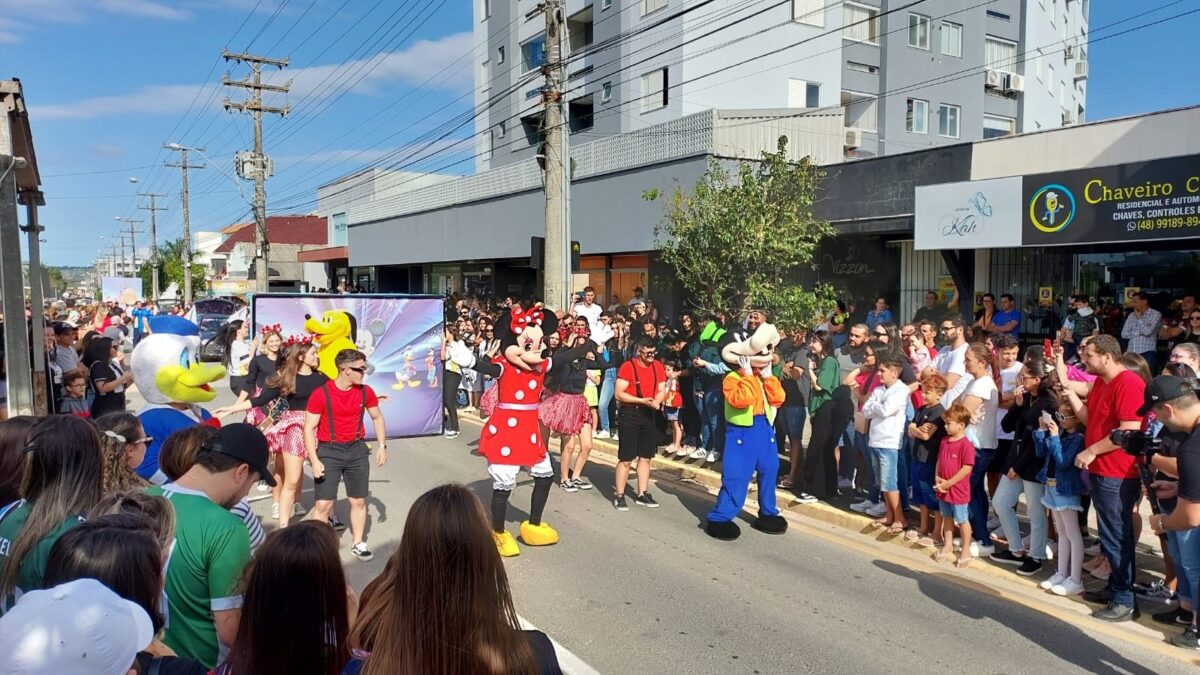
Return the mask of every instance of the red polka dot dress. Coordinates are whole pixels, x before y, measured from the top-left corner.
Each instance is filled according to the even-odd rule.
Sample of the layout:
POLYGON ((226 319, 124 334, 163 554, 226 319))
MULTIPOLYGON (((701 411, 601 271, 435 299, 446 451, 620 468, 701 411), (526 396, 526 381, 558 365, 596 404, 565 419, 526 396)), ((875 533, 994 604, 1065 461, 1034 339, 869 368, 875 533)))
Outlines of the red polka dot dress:
POLYGON ((489 463, 529 467, 538 464, 546 455, 546 449, 541 439, 538 418, 538 406, 542 394, 545 376, 550 364, 549 359, 538 365, 535 371, 518 370, 501 357, 493 361, 501 367, 501 373, 497 380, 498 398, 495 409, 486 422, 480 436, 479 450, 489 463))

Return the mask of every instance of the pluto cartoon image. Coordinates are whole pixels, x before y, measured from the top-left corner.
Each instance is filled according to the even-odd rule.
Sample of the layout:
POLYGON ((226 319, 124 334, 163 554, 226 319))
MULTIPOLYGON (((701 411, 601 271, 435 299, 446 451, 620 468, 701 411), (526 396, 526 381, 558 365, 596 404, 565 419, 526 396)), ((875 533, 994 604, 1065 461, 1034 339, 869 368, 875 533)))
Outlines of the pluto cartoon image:
POLYGON ((319 370, 331 379, 336 379, 338 372, 335 363, 336 355, 343 350, 356 348, 357 330, 357 321, 353 315, 343 310, 328 310, 319 319, 307 314, 305 318, 304 329, 314 335, 314 339, 318 346, 319 370))

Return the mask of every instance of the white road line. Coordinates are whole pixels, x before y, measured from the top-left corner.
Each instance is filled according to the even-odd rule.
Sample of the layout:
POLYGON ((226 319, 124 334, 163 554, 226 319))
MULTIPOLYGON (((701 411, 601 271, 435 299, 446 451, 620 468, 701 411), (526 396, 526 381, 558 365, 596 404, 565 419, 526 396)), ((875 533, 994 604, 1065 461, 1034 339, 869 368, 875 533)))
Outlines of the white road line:
MULTIPOLYGON (((599 671, 593 668, 572 652, 550 637, 551 642, 554 647, 562 671, 567 675, 599 675, 599 671)), ((517 616, 524 630, 541 630, 523 617, 517 616)))

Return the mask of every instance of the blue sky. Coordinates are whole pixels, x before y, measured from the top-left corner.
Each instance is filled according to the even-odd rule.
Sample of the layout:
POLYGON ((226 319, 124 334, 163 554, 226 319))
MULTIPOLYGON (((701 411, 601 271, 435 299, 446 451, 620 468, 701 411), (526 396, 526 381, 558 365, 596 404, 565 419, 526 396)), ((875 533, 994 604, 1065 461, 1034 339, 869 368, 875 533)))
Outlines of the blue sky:
MULTIPOLYGON (((222 111, 222 97, 244 98, 244 92, 218 87, 223 72, 238 80, 247 73, 246 67, 217 61, 222 47, 291 58, 291 66, 273 82, 294 78, 293 93, 272 103, 292 103, 293 115, 284 120, 271 116, 265 122, 268 153, 276 160, 277 176, 268 182, 269 204, 300 212, 313 209, 314 187, 395 150, 401 152, 469 106, 474 49, 470 0, 0 0, 0 77, 19 77, 24 83, 48 205, 40 212, 46 230, 42 256, 49 265, 89 264, 118 231, 114 216, 146 218, 134 193, 140 189, 168 193, 159 222, 159 241, 179 236, 181 228, 178 169, 155 168, 174 154, 160 150, 161 143, 175 141, 204 148, 229 173, 233 151, 251 146, 251 118, 222 111)), ((1195 86, 1200 57, 1194 41, 1200 33, 1200 14, 1095 44, 1090 48, 1089 121, 1200 103, 1200 89, 1195 86)), ((249 209, 233 182, 212 168, 192 173, 192 230, 212 230, 247 219, 249 209)), ((1126 18, 1148 4, 1133 0, 1092 1, 1090 23, 1093 28, 1126 18)), ((430 171, 472 156, 461 145, 408 168, 430 171)), ((1154 17, 1200 7, 1200 0, 1186 0, 1154 17)), ((472 167, 469 159, 448 170, 462 172, 472 167)), ((474 130, 468 124, 455 137, 464 138, 474 130)), ((147 246, 148 235, 139 235, 139 247, 147 246)))

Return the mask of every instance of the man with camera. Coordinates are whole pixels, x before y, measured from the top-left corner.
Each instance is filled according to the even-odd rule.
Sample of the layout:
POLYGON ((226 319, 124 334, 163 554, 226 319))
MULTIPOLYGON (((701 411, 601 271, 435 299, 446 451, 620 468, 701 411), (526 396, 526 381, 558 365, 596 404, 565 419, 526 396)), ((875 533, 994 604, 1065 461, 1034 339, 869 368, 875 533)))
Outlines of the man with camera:
POLYGON ((1153 412, 1169 431, 1187 436, 1179 446, 1175 457, 1154 456, 1155 446, 1142 441, 1122 444, 1148 455, 1150 464, 1163 473, 1178 477, 1178 482, 1160 479, 1152 484, 1160 501, 1178 498, 1171 512, 1152 515, 1148 521, 1155 534, 1167 534, 1177 572, 1181 610, 1187 608, 1192 610, 1189 624, 1184 633, 1171 639, 1177 646, 1195 649, 1200 647, 1194 610, 1200 590, 1200 480, 1200 400, 1192 384, 1183 378, 1163 375, 1151 382, 1146 391, 1144 404, 1139 412, 1146 413, 1153 412))

